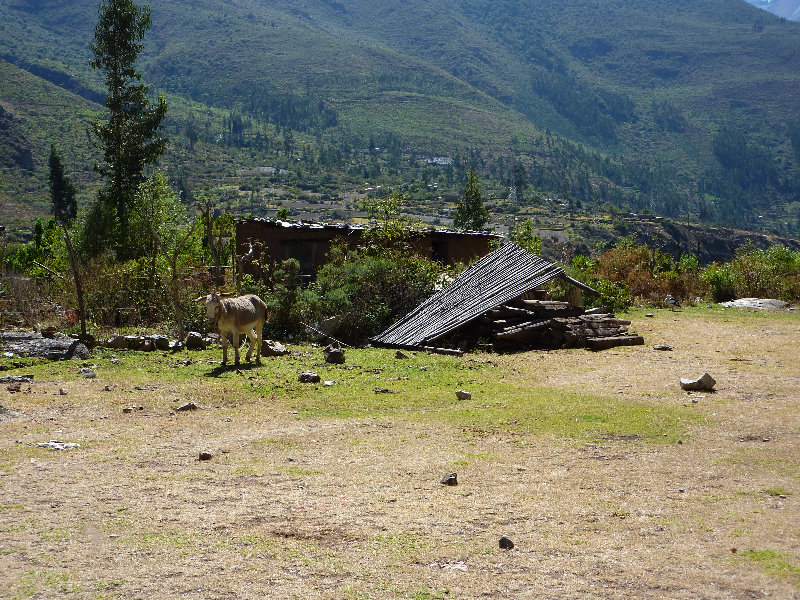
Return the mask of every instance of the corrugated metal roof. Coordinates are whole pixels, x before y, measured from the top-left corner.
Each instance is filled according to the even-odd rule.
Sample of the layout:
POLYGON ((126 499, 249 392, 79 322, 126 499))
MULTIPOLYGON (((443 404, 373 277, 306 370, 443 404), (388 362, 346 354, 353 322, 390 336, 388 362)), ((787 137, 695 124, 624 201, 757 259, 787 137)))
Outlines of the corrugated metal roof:
POLYGON ((498 248, 472 264, 446 287, 429 298, 386 330, 374 338, 374 342, 382 345, 413 346, 425 345, 445 335, 490 310, 541 286, 553 278, 565 275, 563 268, 528 252, 511 242, 506 242, 498 248))

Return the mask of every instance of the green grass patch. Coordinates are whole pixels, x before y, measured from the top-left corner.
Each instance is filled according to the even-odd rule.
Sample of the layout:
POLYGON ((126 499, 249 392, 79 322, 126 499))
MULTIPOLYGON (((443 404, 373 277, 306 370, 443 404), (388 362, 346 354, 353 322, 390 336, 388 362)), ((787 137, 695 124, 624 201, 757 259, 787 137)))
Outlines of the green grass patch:
POLYGON ((767 488, 762 491, 770 496, 776 497, 785 496, 789 496, 793 494, 789 491, 782 488, 767 488))
POLYGON ((740 553, 741 557, 749 561, 757 564, 766 572, 772 575, 796 577, 800 575, 800 561, 795 557, 788 553, 778 552, 774 550, 765 549, 761 550, 747 551, 740 553))
POLYGON ((289 475, 296 476, 311 476, 323 473, 319 470, 310 469, 306 469, 299 467, 291 465, 279 465, 277 468, 281 471, 289 475))
MULTIPOLYGON (((528 369, 525 354, 514 359, 514 368, 507 368, 502 357, 480 354, 457 357, 411 352, 408 359, 397 360, 392 350, 368 349, 347 349, 345 365, 324 364, 320 349, 297 345, 298 355, 264 359, 260 366, 245 362, 239 369, 219 366, 220 350, 214 349, 177 355, 165 353, 117 352, 99 351, 92 361, 100 382, 111 382, 126 391, 142 388, 146 394, 163 398, 149 401, 173 408, 174 401, 192 401, 202 408, 216 408, 248 414, 268 409, 297 413, 298 418, 368 419, 436 423, 459 427, 537 435, 552 435, 574 439, 626 437, 668 443, 686 437, 687 426, 702 421, 702 416, 687 413, 679 407, 659 406, 647 402, 572 392, 557 388, 533 385, 519 375, 519 368, 528 369), (298 383, 300 372, 316 371, 323 380, 335 381, 333 386, 298 383), (464 401, 456 399, 455 390, 470 390, 472 399, 464 401)), ((80 363, 68 361, 30 366, 37 379, 76 378, 80 363)), ((296 440, 266 437, 254 443, 290 449, 298 447, 296 440)), ((94 398, 113 402, 114 394, 94 398)))

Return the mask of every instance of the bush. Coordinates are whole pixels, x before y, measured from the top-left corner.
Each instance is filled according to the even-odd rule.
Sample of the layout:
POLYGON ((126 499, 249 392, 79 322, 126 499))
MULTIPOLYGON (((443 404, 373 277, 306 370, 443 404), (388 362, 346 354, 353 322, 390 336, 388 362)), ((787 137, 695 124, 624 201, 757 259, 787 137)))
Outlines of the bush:
POLYGON ((735 280, 729 264, 723 264, 715 263, 702 271, 701 278, 709 287, 711 296, 715 302, 721 302, 731 300, 736 297, 736 289, 735 280))
POLYGON ((365 248, 348 251, 336 247, 332 252, 330 262, 320 269, 313 291, 317 298, 317 320, 337 316, 341 317, 331 335, 351 341, 360 341, 379 333, 397 319, 415 307, 432 293, 442 267, 430 260, 414 255, 407 251, 376 250, 365 248))
POLYGON ((795 252, 784 246, 779 245, 763 250, 747 247, 738 252, 732 261, 723 265, 715 264, 705 269, 700 276, 711 288, 715 301, 721 301, 744 297, 776 298, 788 302, 800 300, 800 252, 795 252))
POLYGON ((638 298, 645 302, 660 305, 667 294, 692 303, 695 298, 706 294, 707 284, 700 278, 699 261, 694 254, 684 254, 676 263, 668 254, 644 245, 639 245, 626 237, 600 256, 592 272, 594 276, 607 281, 626 285, 632 298, 638 298))
POLYGON ((589 308, 602 305, 612 312, 624 311, 632 305, 632 299, 628 286, 622 282, 614 282, 597 276, 596 272, 598 261, 583 255, 578 255, 573 260, 571 266, 568 270, 571 276, 582 281, 599 292, 599 297, 592 294, 584 294, 584 304, 589 308))

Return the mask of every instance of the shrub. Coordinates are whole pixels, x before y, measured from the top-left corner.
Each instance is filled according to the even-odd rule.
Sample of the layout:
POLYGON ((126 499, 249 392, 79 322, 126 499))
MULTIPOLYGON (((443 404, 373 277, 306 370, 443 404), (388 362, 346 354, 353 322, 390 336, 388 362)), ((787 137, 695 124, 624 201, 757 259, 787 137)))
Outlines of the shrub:
POLYGON ((431 294, 441 271, 440 265, 427 259, 414 255, 407 251, 377 250, 365 248, 347 251, 341 248, 336 248, 331 252, 331 261, 320 269, 314 289, 317 299, 317 320, 339 315, 339 320, 332 335, 352 341, 359 341, 377 334, 397 319, 412 309, 431 294))
POLYGON ((584 304, 588 307, 603 306, 613 312, 623 311, 630 307, 632 303, 630 291, 625 283, 612 281, 599 277, 596 273, 598 261, 583 255, 579 255, 572 259, 572 265, 568 270, 570 275, 577 279, 581 280, 591 287, 599 292, 599 296, 592 294, 584 294, 584 304))
POLYGON ((736 295, 736 289, 735 280, 731 269, 730 264, 722 264, 716 263, 703 270, 700 276, 703 281, 709 286, 712 299, 716 302, 721 302, 734 299, 736 295))
POLYGON ((716 301, 730 300, 739 297, 775 298, 790 302, 800 300, 800 252, 795 252, 784 246, 779 245, 763 250, 747 247, 738 252, 732 261, 723 265, 715 264, 705 269, 701 276, 712 289, 712 295, 716 301))

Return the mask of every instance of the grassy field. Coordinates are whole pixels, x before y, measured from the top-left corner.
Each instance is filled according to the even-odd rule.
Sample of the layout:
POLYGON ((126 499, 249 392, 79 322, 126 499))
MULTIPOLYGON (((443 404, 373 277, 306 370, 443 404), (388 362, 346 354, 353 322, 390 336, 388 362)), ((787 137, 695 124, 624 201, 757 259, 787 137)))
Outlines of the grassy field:
POLYGON ((87 362, 41 363, 30 359, 0 358, 1 375, 34 374, 32 385, 0 393, 0 507, 0 598, 413 598, 794 598, 800 595, 800 387, 800 312, 762 313, 717 308, 629 313, 633 329, 645 336, 646 345, 594 353, 578 350, 452 357, 374 349, 347 350, 345 365, 327 365, 319 348, 293 345, 291 355, 236 369, 220 367, 220 350, 175 354, 96 351, 87 362), (706 371, 717 379, 716 393, 685 393, 677 381, 706 371), (59 452, 35 445, 50 440, 79 443, 80 448, 59 452), (323 384, 299 384, 299 373, 317 371, 323 384), (441 477, 454 470, 458 486, 442 486, 441 477), (84 379, 77 372, 83 365, 95 369, 96 379, 84 379), (504 534, 516 544, 510 551, 498 548, 504 534), (470 400, 457 400, 455 390, 470 391, 470 400), (653 350, 655 344, 670 344, 671 352, 653 350), (198 410, 175 411, 190 401, 198 410))

